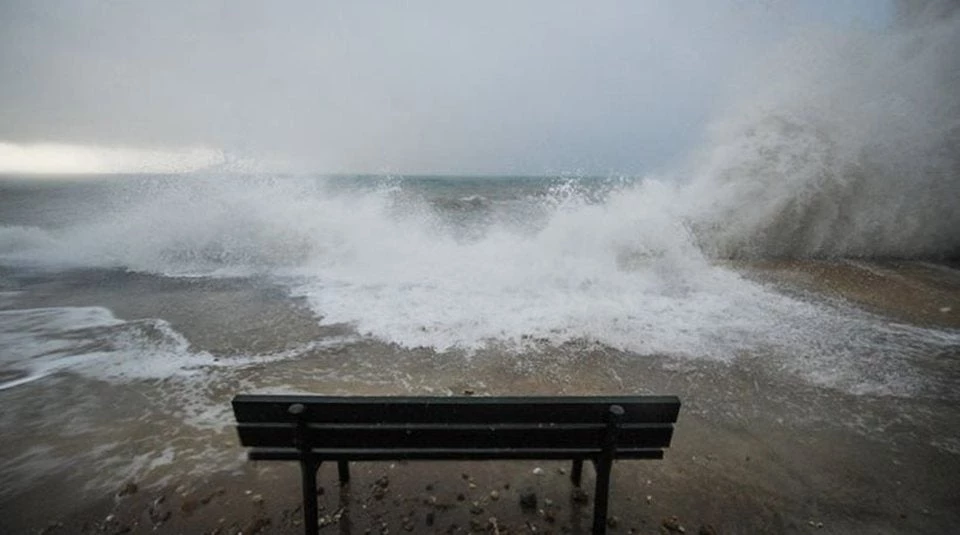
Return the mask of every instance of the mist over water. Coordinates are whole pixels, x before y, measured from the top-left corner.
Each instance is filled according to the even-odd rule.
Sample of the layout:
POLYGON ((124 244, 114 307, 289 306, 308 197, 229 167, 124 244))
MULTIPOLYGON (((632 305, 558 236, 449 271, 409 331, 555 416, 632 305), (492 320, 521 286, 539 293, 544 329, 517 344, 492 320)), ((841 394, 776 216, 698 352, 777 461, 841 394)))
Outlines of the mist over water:
POLYGON ((707 144, 692 167, 692 181, 679 197, 691 205, 689 216, 697 230, 698 240, 708 254, 720 256, 863 256, 867 257, 956 256, 960 249, 960 145, 960 57, 954 51, 960 49, 960 18, 950 2, 926 3, 927 9, 906 10, 894 27, 882 33, 809 34, 786 44, 766 64, 742 77, 740 99, 710 125, 707 144))

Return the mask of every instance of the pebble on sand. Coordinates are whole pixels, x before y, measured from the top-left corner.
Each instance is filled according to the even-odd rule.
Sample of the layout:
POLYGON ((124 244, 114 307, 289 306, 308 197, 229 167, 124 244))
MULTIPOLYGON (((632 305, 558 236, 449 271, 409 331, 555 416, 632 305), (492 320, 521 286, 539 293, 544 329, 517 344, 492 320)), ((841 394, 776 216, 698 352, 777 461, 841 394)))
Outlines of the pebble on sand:
POLYGON ((138 492, 138 485, 131 481, 128 482, 118 491, 117 496, 120 497, 126 496, 134 494, 138 492))
POLYGON ((521 494, 519 503, 522 509, 527 510, 532 510, 536 509, 538 501, 536 493, 531 491, 529 491, 521 494))
POLYGON ((662 519, 661 526, 665 529, 670 533, 681 533, 681 534, 686 532, 685 528, 681 525, 678 516, 673 516, 662 519))

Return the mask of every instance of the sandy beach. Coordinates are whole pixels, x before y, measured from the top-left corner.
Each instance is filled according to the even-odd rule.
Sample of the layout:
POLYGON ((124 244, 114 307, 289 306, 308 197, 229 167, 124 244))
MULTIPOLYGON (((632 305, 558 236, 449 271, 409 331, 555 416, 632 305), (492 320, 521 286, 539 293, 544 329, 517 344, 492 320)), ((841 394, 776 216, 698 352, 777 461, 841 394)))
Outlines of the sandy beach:
MULTIPOLYGON (((614 465, 610 533, 905 533, 950 532, 960 523, 960 502, 953 491, 960 464, 955 403, 940 395, 906 397, 847 393, 771 367, 762 355, 729 361, 683 360, 664 356, 643 359, 593 343, 574 342, 517 356, 491 349, 467 356, 367 342, 315 348, 307 369, 303 359, 280 359, 215 370, 218 379, 187 388, 176 378, 114 383, 65 373, 45 378, 57 387, 35 388, 43 381, 0 391, 4 410, 2 524, 6 533, 297 533, 301 528, 299 473, 296 463, 247 462, 232 429, 228 402, 233 393, 278 391, 354 394, 546 395, 667 393, 680 395, 684 404, 671 448, 663 461, 624 461, 614 465)), ((319 471, 322 533, 587 533, 592 510, 593 470, 587 469, 582 494, 569 483, 569 462, 397 462, 353 464, 353 481, 341 490, 330 465, 319 471)), ((284 328, 252 343, 280 352, 298 340, 329 336, 337 330, 318 326, 306 310, 274 290, 231 280, 165 282, 164 293, 144 290, 157 280, 131 274, 115 284, 115 291, 71 292, 74 306, 95 300, 125 319, 138 318, 138 306, 176 306, 171 326, 214 355, 229 352, 224 339, 203 335, 195 319, 208 314, 206 328, 220 320, 268 318, 284 328)), ((957 327, 958 277, 951 266, 796 262, 740 266, 743 275, 793 293, 818 292, 819 299, 836 299, 919 325, 932 318, 942 328, 957 327), (863 272, 879 278, 883 293, 862 290, 863 272)), ((46 296, 63 304, 63 286, 79 282, 62 276, 19 280, 39 308, 46 296)), ((937 357, 955 363, 957 347, 937 357)))

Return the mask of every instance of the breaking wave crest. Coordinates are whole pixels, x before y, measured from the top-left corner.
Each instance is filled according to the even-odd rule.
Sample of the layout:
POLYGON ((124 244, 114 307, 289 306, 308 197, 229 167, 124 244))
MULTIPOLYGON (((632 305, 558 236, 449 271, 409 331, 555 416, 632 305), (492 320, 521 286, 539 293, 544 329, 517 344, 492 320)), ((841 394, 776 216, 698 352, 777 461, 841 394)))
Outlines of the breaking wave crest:
POLYGON ((698 242, 710 255, 758 257, 854 256, 869 257, 957 256, 960 248, 960 130, 960 54, 960 9, 930 9, 901 20, 892 28, 881 33, 807 35, 788 44, 758 70, 745 77, 739 94, 747 96, 720 115, 710 128, 708 144, 693 166, 692 181, 679 197, 691 205, 687 215, 697 229, 698 242))

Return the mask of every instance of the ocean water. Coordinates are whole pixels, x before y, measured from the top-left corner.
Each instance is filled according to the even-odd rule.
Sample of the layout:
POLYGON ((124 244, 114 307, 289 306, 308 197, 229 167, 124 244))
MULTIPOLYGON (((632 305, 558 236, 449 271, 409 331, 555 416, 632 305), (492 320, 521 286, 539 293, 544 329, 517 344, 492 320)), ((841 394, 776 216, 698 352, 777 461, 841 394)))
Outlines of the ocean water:
MULTIPOLYGON (((304 303, 320 326, 345 326, 352 335, 402 347, 468 354, 493 347, 515 353, 582 340, 634 354, 729 361, 758 350, 787 356, 781 366, 818 382, 851 390, 909 395, 926 387, 906 362, 917 355, 956 348, 960 339, 954 330, 891 324, 844 304, 798 298, 746 278, 724 258, 705 252, 697 224, 676 200, 685 190, 658 181, 612 177, 354 177, 197 175, 89 177, 81 181, 5 180, 2 187, 0 258, 8 274, 4 328, 6 389, 60 370, 83 370, 102 376, 180 373, 193 365, 144 365, 153 359, 139 354, 130 370, 119 372, 113 359, 102 356, 98 333, 124 333, 110 347, 129 345, 130 329, 163 333, 150 340, 177 354, 191 347, 158 314, 133 327, 102 306, 23 308, 15 303, 31 301, 30 284, 16 283, 17 277, 98 272, 96 284, 110 286, 132 273, 153 277, 162 293, 164 280, 230 280, 282 289, 291 302, 304 303), (74 355, 77 346, 88 348, 89 358, 74 355)), ((257 356, 240 346, 233 356, 257 356)))

